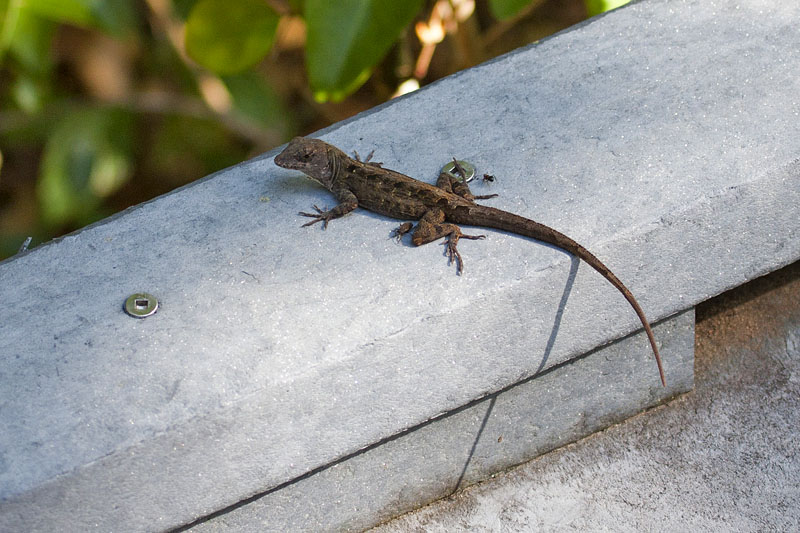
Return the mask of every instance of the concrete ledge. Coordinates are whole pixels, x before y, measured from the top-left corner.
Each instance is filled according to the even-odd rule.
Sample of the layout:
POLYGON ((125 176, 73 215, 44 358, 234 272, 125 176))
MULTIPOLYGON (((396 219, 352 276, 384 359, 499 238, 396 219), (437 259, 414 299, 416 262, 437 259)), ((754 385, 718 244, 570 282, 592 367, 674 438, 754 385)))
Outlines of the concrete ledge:
POLYGON ((800 261, 720 295, 696 307, 695 389, 684 397, 521 465, 482 483, 372 529, 370 533, 509 531, 795 531, 800 520, 800 458, 795 444, 798 438, 797 412, 800 401, 800 261))
MULTIPOLYGON (((657 388, 643 389, 634 377, 650 369, 653 364, 637 338, 629 337, 444 415, 328 466, 323 469, 192 527, 193 532, 243 531, 266 532, 341 530, 359 531, 448 495, 461 488, 618 422, 660 401, 664 394, 657 388), (621 373, 628 374, 629 379, 608 379, 621 373)), ((693 386, 694 312, 690 310, 668 320, 655 328, 672 368, 680 368, 680 374, 672 373, 672 390, 687 390, 693 386)))
MULTIPOLYGON (((434 245, 415 249, 387 239, 397 222, 362 212, 332 223, 327 232, 301 227, 297 211, 332 202, 330 196, 307 180, 271 164, 272 152, 0 264, 0 300, 14 303, 0 331, 0 530, 100 529, 153 530, 181 527, 227 509, 234 521, 252 504, 252 516, 270 522, 258 498, 280 498, 327 468, 392 439, 444 413, 466 413, 465 406, 550 369, 571 368, 570 361, 637 330, 637 319, 620 295, 598 275, 560 251, 496 231, 479 243, 464 243, 465 275, 458 278, 434 245), (161 311, 143 321, 127 317, 120 307, 129 293, 150 291, 162 301, 161 311)), ((677 314, 716 294, 800 258, 800 159, 797 6, 745 2, 640 2, 528 48, 454 76, 324 132, 324 138, 346 150, 375 151, 386 166, 429 181, 453 154, 500 178, 490 189, 502 196, 491 204, 527 216, 566 232, 602 258, 632 290, 653 321, 677 314)), ((565 413, 582 412, 585 392, 623 383, 635 384, 624 406, 605 393, 585 424, 590 430, 690 387, 691 357, 663 328, 684 328, 680 320, 659 325, 659 341, 681 347, 664 354, 670 389, 660 390, 654 364, 626 370, 627 361, 650 357, 644 338, 630 337, 635 349, 605 366, 601 355, 588 373, 603 377, 581 386, 565 379, 563 397, 576 401, 565 413)), ((453 465, 464 465, 463 439, 427 447, 457 454, 437 494, 452 487, 453 465)), ((465 483, 507 463, 501 456, 465 476, 465 483)), ((513 457, 528 458, 540 445, 533 440, 513 457)), ((365 516, 384 516, 393 510, 372 506, 365 516)), ((397 499, 396 511, 418 500, 407 495, 397 499)), ((201 527, 221 527, 221 516, 201 527)))

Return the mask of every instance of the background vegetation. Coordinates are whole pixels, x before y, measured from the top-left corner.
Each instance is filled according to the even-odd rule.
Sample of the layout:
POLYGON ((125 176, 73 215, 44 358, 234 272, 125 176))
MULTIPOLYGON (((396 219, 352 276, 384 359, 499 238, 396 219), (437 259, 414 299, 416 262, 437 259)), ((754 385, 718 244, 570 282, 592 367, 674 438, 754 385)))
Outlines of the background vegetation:
POLYGON ((279 145, 294 135, 308 133, 372 107, 392 97, 531 42, 621 4, 624 0, 161 0, 0 0, 0 259, 15 254, 28 235, 36 245, 279 145))

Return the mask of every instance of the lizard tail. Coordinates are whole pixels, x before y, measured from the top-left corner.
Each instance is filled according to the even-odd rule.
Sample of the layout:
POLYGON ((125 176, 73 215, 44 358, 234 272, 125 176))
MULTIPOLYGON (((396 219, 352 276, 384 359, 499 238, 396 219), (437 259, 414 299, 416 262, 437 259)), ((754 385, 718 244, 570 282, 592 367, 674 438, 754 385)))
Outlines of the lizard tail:
POLYGON ((454 223, 487 227, 501 230, 532 238, 558 247, 576 256, 585 262, 604 277, 615 287, 619 290, 632 307, 642 323, 655 357, 662 385, 666 387, 665 375, 658 347, 651 326, 642 309, 631 292, 614 273, 589 251, 571 238, 552 228, 529 219, 487 206, 471 206, 463 211, 457 209, 447 218, 454 223))

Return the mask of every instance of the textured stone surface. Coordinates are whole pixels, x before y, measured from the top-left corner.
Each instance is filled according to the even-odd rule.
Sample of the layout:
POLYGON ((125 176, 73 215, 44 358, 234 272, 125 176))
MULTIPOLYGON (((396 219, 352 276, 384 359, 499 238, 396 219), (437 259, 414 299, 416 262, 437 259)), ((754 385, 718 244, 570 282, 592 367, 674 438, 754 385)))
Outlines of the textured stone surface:
POLYGON ((797 407, 800 403, 800 261, 697 307, 695 391, 669 404, 543 456, 484 483, 377 528, 370 533, 464 533, 478 531, 613 531, 617 532, 666 531, 796 531, 800 525, 800 460, 796 444, 800 435, 797 407))
MULTIPOLYGON (((431 501, 451 494, 456 490, 629 417, 661 400, 664 393, 657 384, 646 390, 635 380, 607 379, 619 375, 622 366, 632 375, 650 364, 650 354, 639 348, 639 339, 629 337, 457 410, 360 452, 279 490, 264 495, 251 503, 195 526, 192 533, 210 533, 224 531, 280 532, 289 531, 360 530, 431 501)), ((672 368, 681 369, 672 375, 672 390, 687 390, 693 385, 694 312, 690 310, 659 325, 655 331, 662 341, 672 368)))
MULTIPOLYGON (((184 524, 271 489, 625 335, 640 327, 623 298, 600 276, 559 251, 522 238, 488 230, 486 241, 462 243, 466 275, 457 277, 434 244, 416 250, 387 238, 397 222, 359 211, 325 230, 301 228, 297 211, 332 203, 330 195, 299 175, 272 165, 272 152, 0 264, 0 300, 12 303, 0 324, 0 521, 0 529, 52 529, 53 524, 131 529, 168 528, 184 524), (125 297, 141 290, 157 295, 163 305, 155 316, 137 321, 121 312, 125 297)), ((500 178, 489 190, 502 195, 491 204, 537 219, 569 234, 605 261, 633 291, 652 320, 661 319, 800 257, 800 102, 798 5, 754 0, 709 2, 642 1, 472 70, 468 70, 328 130, 323 137, 346 150, 375 151, 384 165, 433 182, 439 167, 453 154, 500 178)), ((634 371, 622 365, 604 380, 631 381, 650 391, 658 382, 655 364, 645 359, 634 371)), ((672 385, 684 369, 666 364, 672 385)))

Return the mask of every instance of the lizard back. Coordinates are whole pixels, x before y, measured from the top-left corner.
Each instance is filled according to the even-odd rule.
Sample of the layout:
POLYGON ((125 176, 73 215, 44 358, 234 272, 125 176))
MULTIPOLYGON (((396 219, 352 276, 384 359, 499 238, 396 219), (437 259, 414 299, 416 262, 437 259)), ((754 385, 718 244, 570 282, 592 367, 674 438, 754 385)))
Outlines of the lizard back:
POLYGON ((377 213, 394 218, 403 219, 420 219, 428 210, 439 208, 446 212, 461 206, 477 205, 457 195, 443 190, 433 185, 420 181, 398 172, 347 158, 342 168, 347 177, 344 186, 356 195, 360 206, 377 213))

